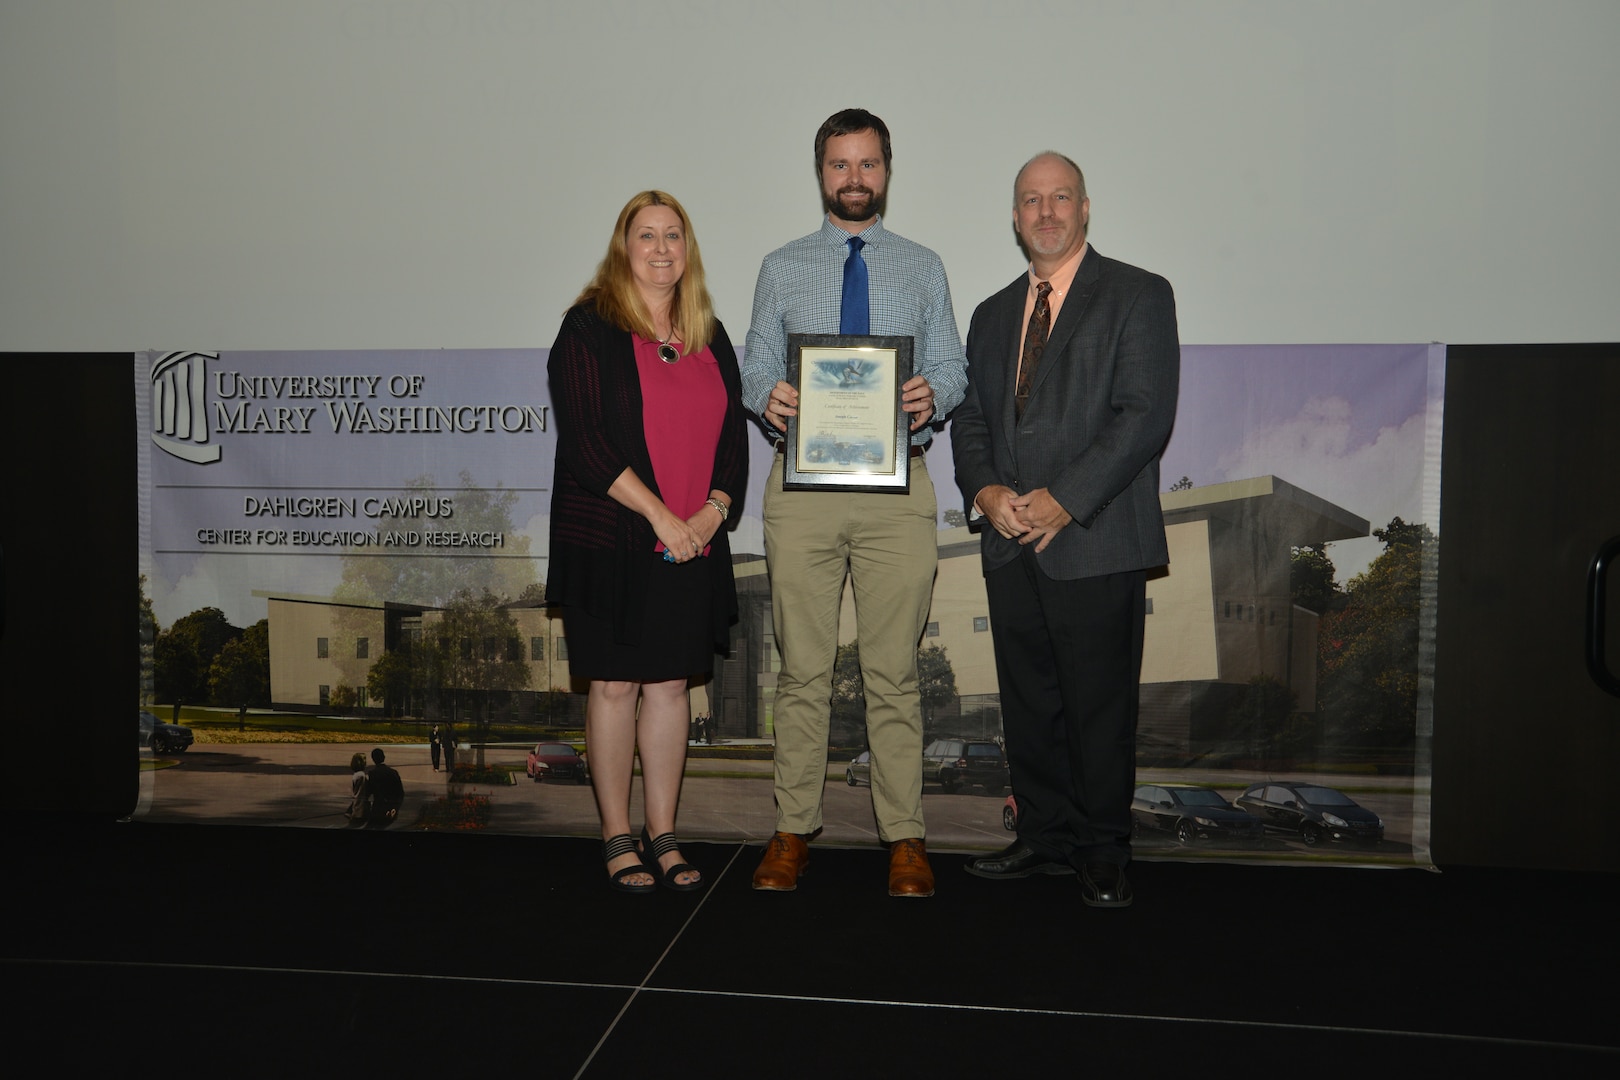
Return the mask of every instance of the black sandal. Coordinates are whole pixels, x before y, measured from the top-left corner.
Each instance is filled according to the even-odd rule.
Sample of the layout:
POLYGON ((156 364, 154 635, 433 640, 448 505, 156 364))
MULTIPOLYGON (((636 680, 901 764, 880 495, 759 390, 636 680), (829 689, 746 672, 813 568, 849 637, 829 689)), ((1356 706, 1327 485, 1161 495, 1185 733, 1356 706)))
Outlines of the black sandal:
MULTIPOLYGON (((656 891, 658 874, 639 862, 625 866, 610 875, 610 886, 613 890, 630 894, 650 894, 656 891), (647 883, 631 883, 624 879, 635 874, 650 874, 655 881, 647 883)), ((605 864, 625 855, 637 854, 636 846, 630 835, 626 833, 617 835, 603 842, 603 856, 605 864)))
POLYGON ((645 825, 641 836, 641 853, 648 872, 652 874, 660 885, 675 891, 693 891, 702 887, 704 883, 698 868, 687 862, 679 862, 665 871, 658 860, 664 855, 678 850, 678 845, 674 832, 668 832, 650 840, 645 825), (699 879, 684 883, 676 882, 676 877, 683 873, 699 874, 699 879))

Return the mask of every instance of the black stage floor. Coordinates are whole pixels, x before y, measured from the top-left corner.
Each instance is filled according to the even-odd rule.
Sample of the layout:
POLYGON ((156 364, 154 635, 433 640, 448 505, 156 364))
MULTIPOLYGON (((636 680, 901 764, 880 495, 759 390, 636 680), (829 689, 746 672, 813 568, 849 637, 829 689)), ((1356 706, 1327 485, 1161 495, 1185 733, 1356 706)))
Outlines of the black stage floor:
POLYGON ((704 892, 631 897, 609 892, 595 843, 570 838, 28 820, 15 823, 7 874, 10 916, 2 962, 9 1046, 40 1048, 53 1068, 262 1075, 493 1073, 550 1076, 987 1076, 1051 1064, 1070 1071, 1176 1068, 1216 1077, 1283 1065, 1290 1076, 1329 1077, 1429 1064, 1551 1070, 1620 1063, 1614 980, 1620 944, 1613 921, 1620 880, 1611 875, 1465 869, 1434 872, 1137 861, 1130 872, 1138 900, 1124 912, 1085 909, 1072 877, 989 883, 964 873, 965 855, 934 854, 939 894, 925 901, 888 898, 882 851, 812 847, 812 865, 795 894, 755 894, 748 885, 758 846, 690 842, 683 849, 711 880, 704 892))

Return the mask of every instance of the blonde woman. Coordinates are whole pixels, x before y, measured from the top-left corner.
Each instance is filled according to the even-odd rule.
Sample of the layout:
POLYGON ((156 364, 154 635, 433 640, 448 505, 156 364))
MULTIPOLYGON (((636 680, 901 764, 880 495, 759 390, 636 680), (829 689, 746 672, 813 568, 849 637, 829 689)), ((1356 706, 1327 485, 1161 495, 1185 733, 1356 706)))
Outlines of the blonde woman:
POLYGON ((646 190, 625 204, 595 277, 568 311, 547 363, 557 424, 547 599, 562 606, 571 674, 588 679, 586 737, 610 883, 618 892, 650 893, 660 885, 685 892, 702 886, 702 875, 680 856, 673 832, 690 722, 689 680, 711 673, 715 650, 724 650, 737 605, 725 523, 745 483, 746 443, 737 359, 724 329, 714 315, 689 217, 672 195, 646 190), (640 750, 645 818, 639 850, 631 836, 629 809, 633 762, 640 750))

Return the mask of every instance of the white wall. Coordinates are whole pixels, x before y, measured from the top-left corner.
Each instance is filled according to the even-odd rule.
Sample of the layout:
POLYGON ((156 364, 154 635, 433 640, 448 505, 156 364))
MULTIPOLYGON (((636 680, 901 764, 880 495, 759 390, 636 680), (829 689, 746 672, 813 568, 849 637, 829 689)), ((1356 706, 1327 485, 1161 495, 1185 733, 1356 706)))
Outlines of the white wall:
POLYGON ((1087 169, 1097 248, 1168 275, 1178 290, 1183 341, 1198 343, 1619 340, 1620 6, 1611 0, 1248 0, 821 2, 779 6, 726 0, 0 0, 0 349, 491 347, 550 345, 561 313, 600 257, 619 206, 638 188, 666 187, 692 211, 720 314, 741 338, 760 256, 818 223, 811 137, 830 111, 859 104, 884 116, 896 136, 889 224, 944 256, 963 326, 976 303, 1021 270, 1010 228, 1010 181, 1022 160, 1048 146, 1069 152, 1087 169))

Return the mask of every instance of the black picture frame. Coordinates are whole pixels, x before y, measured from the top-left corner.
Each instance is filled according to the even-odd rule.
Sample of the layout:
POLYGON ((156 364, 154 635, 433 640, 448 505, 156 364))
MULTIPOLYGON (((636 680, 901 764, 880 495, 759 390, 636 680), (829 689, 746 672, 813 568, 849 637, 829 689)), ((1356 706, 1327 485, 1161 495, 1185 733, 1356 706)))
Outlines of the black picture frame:
POLYGON ((790 334, 786 360, 787 380, 800 393, 797 414, 787 418, 783 478, 784 491, 833 490, 908 494, 909 488, 910 415, 901 408, 902 388, 913 372, 914 339, 909 336, 790 334))

